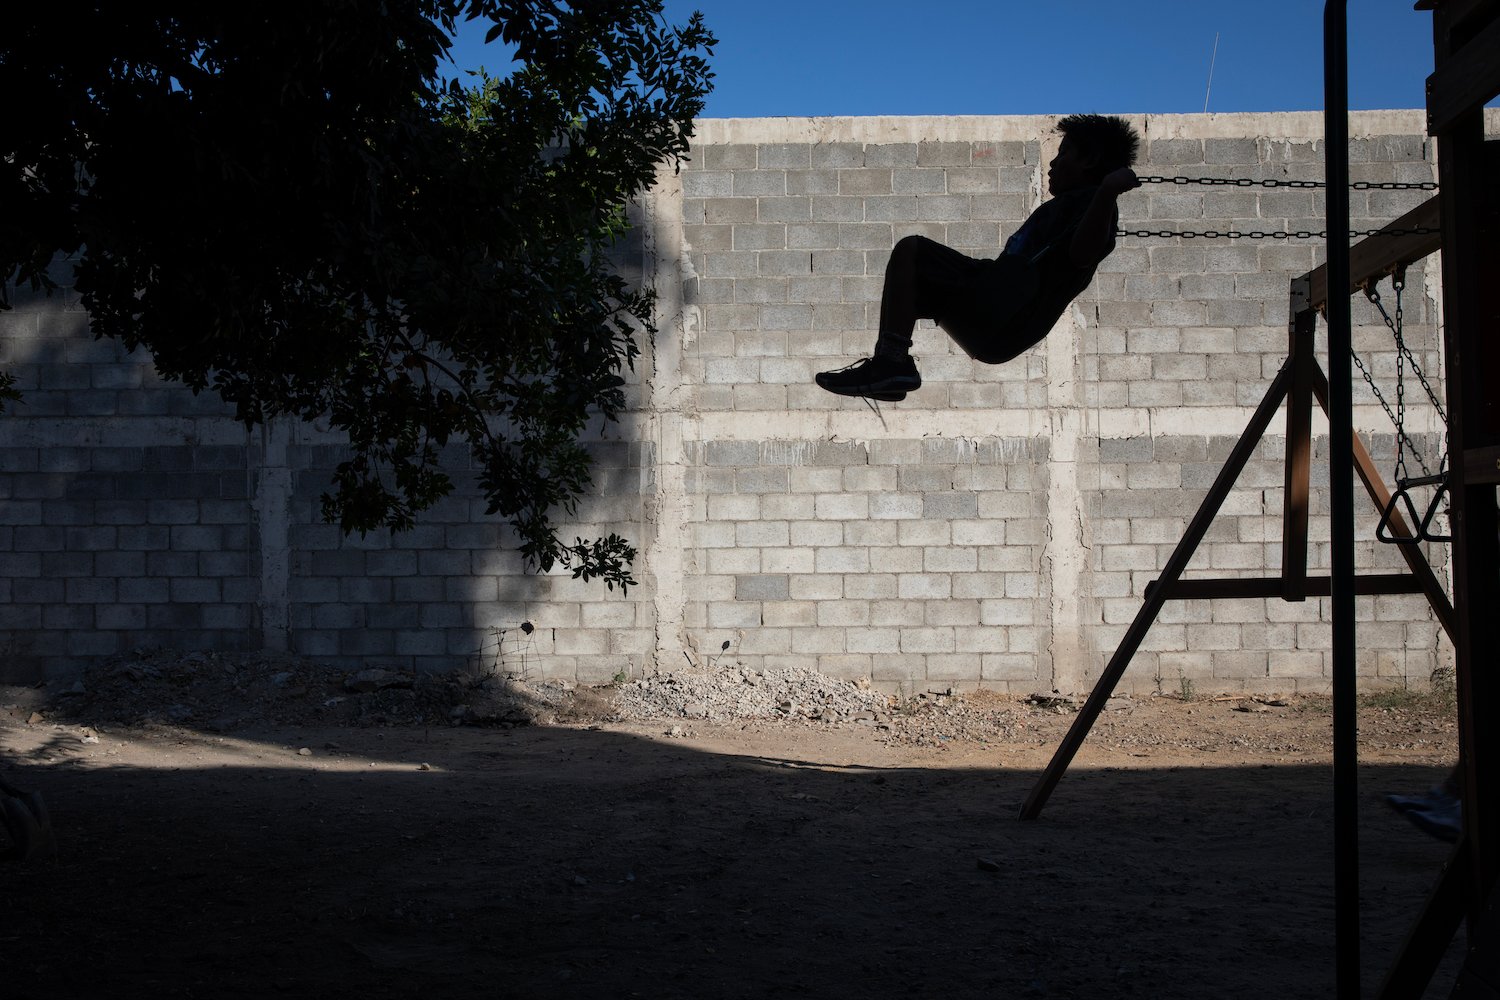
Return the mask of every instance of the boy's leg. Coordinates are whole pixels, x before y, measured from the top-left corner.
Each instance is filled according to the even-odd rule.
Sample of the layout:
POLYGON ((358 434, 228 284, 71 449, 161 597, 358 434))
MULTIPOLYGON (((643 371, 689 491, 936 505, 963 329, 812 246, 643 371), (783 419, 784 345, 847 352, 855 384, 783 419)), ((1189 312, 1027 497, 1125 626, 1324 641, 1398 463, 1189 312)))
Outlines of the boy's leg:
POLYGON ((973 275, 980 262, 925 237, 911 235, 897 242, 886 267, 877 340, 872 357, 840 370, 817 374, 816 383, 831 392, 897 401, 921 385, 920 375, 910 356, 913 331, 918 318, 935 318, 943 297, 955 294, 973 275))

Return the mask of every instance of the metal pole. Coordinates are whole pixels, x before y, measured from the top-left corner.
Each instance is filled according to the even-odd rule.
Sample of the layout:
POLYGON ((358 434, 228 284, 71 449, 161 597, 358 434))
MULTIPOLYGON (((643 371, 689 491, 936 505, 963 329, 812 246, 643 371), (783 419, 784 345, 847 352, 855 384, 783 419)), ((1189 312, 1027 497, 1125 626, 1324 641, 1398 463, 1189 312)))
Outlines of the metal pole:
POLYGON ((1359 874, 1357 823, 1357 718, 1356 707, 1353 482, 1351 456, 1353 452, 1352 393, 1350 366, 1351 316, 1349 295, 1350 255, 1349 249, 1347 15, 1346 0, 1327 0, 1324 15, 1325 162, 1328 287, 1335 292, 1327 300, 1329 368, 1332 660, 1334 745, 1334 861, 1336 978, 1338 1000, 1358 1000, 1360 995, 1359 874))

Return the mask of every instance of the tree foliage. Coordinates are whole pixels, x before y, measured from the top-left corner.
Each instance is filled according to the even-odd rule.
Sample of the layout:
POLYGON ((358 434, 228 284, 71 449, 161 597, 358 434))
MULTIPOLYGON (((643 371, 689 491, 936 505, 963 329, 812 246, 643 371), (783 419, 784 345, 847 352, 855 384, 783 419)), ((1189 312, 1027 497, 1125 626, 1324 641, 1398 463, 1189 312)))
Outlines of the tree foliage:
POLYGON ((590 419, 614 419, 624 405, 623 372, 637 356, 636 332, 653 331, 651 290, 630 287, 610 266, 607 251, 624 230, 624 206, 684 153, 712 76, 706 60, 715 41, 696 13, 684 27, 663 22, 660 0, 306 0, 298 5, 95 2, 27 5, 11 13, 0 36, 0 93, 8 94, 7 125, 0 138, 0 274, 39 286, 56 254, 78 254, 75 283, 96 335, 148 348, 161 375, 220 395, 248 425, 282 414, 324 422, 347 433, 351 449, 323 500, 324 515, 348 531, 399 530, 453 488, 438 451, 451 441, 469 446, 492 513, 514 525, 529 565, 628 586, 633 548, 618 536, 566 544, 553 531, 558 510, 572 514, 591 477, 580 436, 590 419), (457 23, 480 17, 514 58, 509 74, 468 86, 445 82, 439 70, 457 23))

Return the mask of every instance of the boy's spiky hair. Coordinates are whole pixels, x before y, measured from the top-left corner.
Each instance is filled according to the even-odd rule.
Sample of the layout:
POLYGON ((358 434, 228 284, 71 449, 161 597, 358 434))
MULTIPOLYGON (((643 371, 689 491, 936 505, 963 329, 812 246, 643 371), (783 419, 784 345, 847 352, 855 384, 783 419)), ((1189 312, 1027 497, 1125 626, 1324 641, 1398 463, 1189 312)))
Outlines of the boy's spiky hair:
POLYGON ((1121 117, 1092 114, 1077 114, 1064 117, 1056 127, 1067 138, 1093 156, 1098 157, 1101 176, 1119 168, 1134 165, 1141 141, 1133 127, 1121 117))

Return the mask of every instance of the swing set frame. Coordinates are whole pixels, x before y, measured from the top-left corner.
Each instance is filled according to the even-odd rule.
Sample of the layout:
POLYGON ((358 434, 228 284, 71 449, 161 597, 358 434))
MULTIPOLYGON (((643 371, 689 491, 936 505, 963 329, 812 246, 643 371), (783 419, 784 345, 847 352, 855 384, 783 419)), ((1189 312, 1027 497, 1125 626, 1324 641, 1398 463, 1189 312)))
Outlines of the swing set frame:
MULTIPOLYGON (((1500 92, 1500 0, 1419 0, 1415 8, 1433 13, 1435 70, 1427 82, 1428 130, 1439 146, 1439 194, 1352 247, 1343 239, 1329 238, 1326 264, 1290 282, 1288 356, 1158 578, 1146 588, 1142 606, 1022 807, 1022 820, 1036 819, 1168 600, 1231 598, 1332 599, 1334 726, 1334 858, 1336 995, 1343 1000, 1360 997, 1355 596, 1422 593, 1454 645, 1463 801, 1463 834, 1377 994, 1382 1000, 1421 997, 1461 923, 1467 920, 1469 949, 1457 988, 1466 996, 1500 998, 1500 734, 1500 572, 1500 525, 1495 488, 1500 484, 1500 398, 1500 301, 1484 283, 1500 272, 1500 142, 1484 140, 1483 106, 1500 92), (1442 257, 1449 463, 1445 487, 1451 536, 1452 601, 1418 545, 1427 524, 1407 525, 1391 492, 1352 427, 1350 295, 1440 249, 1442 257), (1280 575, 1257 578, 1182 579, 1182 573, 1281 405, 1287 406, 1283 552, 1280 575), (1329 418, 1332 569, 1328 576, 1307 575, 1312 408, 1315 402, 1329 418), (1358 476, 1408 567, 1408 573, 1357 575, 1354 564, 1353 476, 1358 476), (1327 317, 1329 370, 1325 375, 1314 353, 1314 334, 1319 313, 1327 317)), ((1327 0, 1324 19, 1327 234, 1349 232, 1347 13, 1343 0, 1327 0)))

